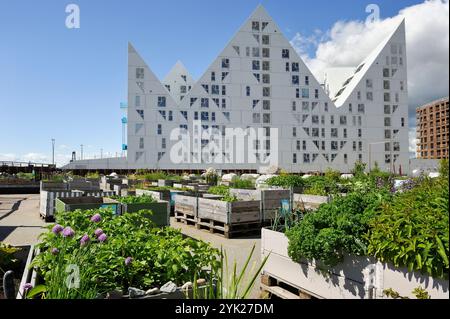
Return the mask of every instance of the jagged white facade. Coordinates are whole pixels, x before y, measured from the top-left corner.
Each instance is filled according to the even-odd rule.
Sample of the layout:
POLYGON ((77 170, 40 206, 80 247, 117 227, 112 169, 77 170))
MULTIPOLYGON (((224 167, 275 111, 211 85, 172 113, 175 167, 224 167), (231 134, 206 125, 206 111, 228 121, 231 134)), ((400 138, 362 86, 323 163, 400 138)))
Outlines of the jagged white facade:
POLYGON ((195 83, 194 79, 192 77, 184 65, 179 60, 171 70, 166 76, 162 82, 171 95, 173 99, 177 102, 181 102, 181 101, 192 88, 195 83))
MULTIPOLYGON (((190 152, 191 161, 184 163, 174 163, 170 153, 177 140, 170 141, 170 133, 178 127, 193 133, 193 120, 200 120, 204 129, 213 128, 221 132, 228 128, 263 128, 265 133, 270 128, 278 129, 277 145, 269 144, 263 140, 255 146, 254 152, 262 156, 276 152, 279 168, 296 173, 302 172, 325 171, 328 167, 348 173, 357 161, 378 165, 381 169, 407 172, 409 163, 408 129, 408 102, 405 33, 404 22, 362 63, 355 70, 352 76, 346 80, 336 94, 330 98, 263 7, 259 6, 198 81, 194 82, 182 65, 178 63, 162 83, 158 79, 133 46, 129 43, 128 114, 128 155, 123 168, 136 169, 200 170, 212 167, 224 170, 259 170, 261 163, 214 163, 214 158, 221 154, 198 154, 190 152), (181 94, 179 88, 181 74, 188 76, 184 84, 192 88, 181 94)), ((211 141, 204 139, 193 143, 208 145, 211 141)))

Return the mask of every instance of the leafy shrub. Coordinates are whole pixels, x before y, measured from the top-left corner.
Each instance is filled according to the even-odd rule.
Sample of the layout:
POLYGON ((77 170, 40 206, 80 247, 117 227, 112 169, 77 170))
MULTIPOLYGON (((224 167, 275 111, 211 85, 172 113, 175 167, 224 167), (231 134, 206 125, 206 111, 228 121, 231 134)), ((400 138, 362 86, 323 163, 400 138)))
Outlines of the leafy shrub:
POLYGON ((71 213, 61 213, 56 216, 58 223, 66 227, 70 226, 74 231, 73 237, 63 237, 60 233, 56 234, 51 231, 42 235, 43 242, 39 245, 42 252, 34 259, 33 263, 45 280, 45 297, 50 298, 91 298, 97 294, 104 294, 113 290, 118 289, 125 291, 131 286, 145 290, 154 287, 158 287, 169 281, 173 281, 178 285, 191 280, 195 277, 203 278, 207 277, 207 272, 217 267, 219 253, 208 244, 189 238, 184 238, 180 231, 169 228, 161 229, 153 227, 152 222, 140 213, 132 213, 121 216, 116 216, 108 210, 91 210, 83 211, 79 210, 71 213), (71 263, 79 266, 82 273, 83 285, 80 289, 64 290, 65 282, 55 269, 61 270, 71 263), (94 234, 99 227, 105 233, 108 239, 102 242, 94 234), (86 233, 91 239, 86 245, 80 245, 80 241, 86 233), (91 217, 96 214, 101 214, 101 222, 92 222, 91 217), (126 261, 128 257, 132 258, 127 265, 126 261), (57 253, 53 253, 55 248, 59 249, 57 253))
POLYGON ((383 261, 392 262, 396 267, 404 266, 408 267, 409 271, 415 270, 426 272, 435 277, 443 277, 448 278, 449 264, 449 190, 447 177, 443 176, 436 180, 426 178, 417 186, 408 191, 397 193, 393 201, 384 204, 382 208, 370 222, 370 231, 368 237, 369 243, 368 252, 383 261))
POLYGON ((236 179, 231 183, 231 187, 233 188, 242 189, 254 189, 255 187, 254 182, 250 180, 236 179))
POLYGON ((295 175, 281 175, 279 176, 273 177, 268 180, 267 183, 269 186, 273 186, 287 188, 295 187, 298 188, 302 188, 306 185, 305 178, 304 180, 301 176, 295 175))
POLYGON ((220 186, 213 186, 208 189, 208 193, 215 195, 224 196, 228 195, 229 193, 230 188, 228 186, 222 185, 218 185, 220 186))
POLYGON ((86 178, 95 179, 101 178, 100 177, 100 176, 99 172, 89 172, 88 174, 87 172, 86 178))
POLYGON ((346 197, 337 197, 333 202, 321 205, 317 211, 305 215, 302 221, 286 231, 286 235, 289 240, 289 245, 288 249, 289 255, 294 261, 299 262, 303 258, 321 260, 326 266, 333 266, 342 261, 344 254, 348 254, 363 255, 367 253, 366 246, 368 242, 363 239, 363 235, 367 233, 369 220, 372 218, 379 203, 389 199, 390 195, 387 193, 378 194, 375 192, 360 192, 348 194, 346 197))
POLYGON ((126 197, 114 196, 110 197, 110 198, 118 201, 123 204, 146 204, 158 202, 151 196, 147 195, 142 195, 144 196, 124 196, 126 197))

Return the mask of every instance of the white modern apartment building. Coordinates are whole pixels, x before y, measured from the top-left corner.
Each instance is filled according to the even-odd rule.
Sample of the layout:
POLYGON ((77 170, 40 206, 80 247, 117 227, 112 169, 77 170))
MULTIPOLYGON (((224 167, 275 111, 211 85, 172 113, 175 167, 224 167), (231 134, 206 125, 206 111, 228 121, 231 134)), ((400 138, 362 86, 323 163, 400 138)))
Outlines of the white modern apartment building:
POLYGON ((259 6, 206 71, 196 82, 179 61, 164 80, 160 81, 130 43, 128 50, 128 152, 126 158, 71 162, 66 169, 121 169, 202 170, 212 167, 222 170, 260 171, 262 167, 274 166, 293 173, 324 171, 329 168, 349 173, 356 162, 361 161, 372 167, 376 164, 385 171, 407 172, 409 168, 407 67, 404 21, 361 64, 352 68, 334 68, 327 72, 325 83, 319 83, 264 8, 259 6), (246 134, 229 140, 229 129, 246 134), (180 148, 180 139, 188 143, 189 148, 180 148))

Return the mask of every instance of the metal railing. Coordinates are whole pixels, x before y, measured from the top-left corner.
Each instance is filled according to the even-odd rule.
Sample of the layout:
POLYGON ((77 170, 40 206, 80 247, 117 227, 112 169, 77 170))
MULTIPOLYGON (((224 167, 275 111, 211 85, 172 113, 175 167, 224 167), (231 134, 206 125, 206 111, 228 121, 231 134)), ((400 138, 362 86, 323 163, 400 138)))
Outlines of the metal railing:
POLYGON ((54 168, 57 166, 53 164, 37 163, 29 162, 25 162, 5 161, 0 161, 0 167, 19 167, 17 168, 24 167, 29 167, 48 168, 54 168))

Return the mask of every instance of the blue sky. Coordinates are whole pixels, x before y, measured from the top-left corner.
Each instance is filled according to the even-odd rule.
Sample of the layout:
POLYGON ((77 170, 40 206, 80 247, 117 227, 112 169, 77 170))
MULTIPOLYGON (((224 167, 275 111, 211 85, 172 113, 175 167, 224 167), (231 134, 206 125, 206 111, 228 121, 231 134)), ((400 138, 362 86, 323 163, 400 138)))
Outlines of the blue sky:
MULTIPOLYGON (((206 0, 185 1, 175 0, 155 1, 133 0, 123 1, 89 0, 68 1, 50 0, 40 1, 0 0, 0 154, 19 157, 32 153, 26 158, 51 159, 51 138, 56 138, 58 158, 69 156, 72 150, 80 151, 80 144, 85 144, 85 152, 88 156, 99 155, 102 147, 104 154, 120 152, 121 142, 121 113, 119 102, 127 100, 127 42, 131 41, 159 78, 163 78, 177 60, 181 60, 197 80, 259 3, 263 4, 290 40, 298 31, 305 35, 313 34, 315 29, 328 30, 339 20, 365 20, 367 15, 365 11, 368 1, 353 0, 337 1, 328 0, 302 1, 275 0, 271 1, 243 0, 218 1, 206 0), (65 6, 70 3, 78 4, 81 11, 81 28, 76 30, 65 28, 65 6)), ((382 18, 396 15, 400 9, 423 1, 404 0, 400 1, 385 0, 373 2, 380 6, 382 18)))

